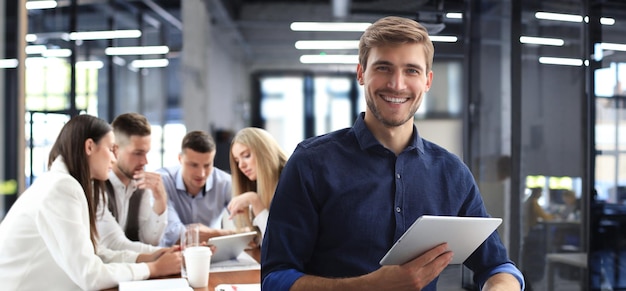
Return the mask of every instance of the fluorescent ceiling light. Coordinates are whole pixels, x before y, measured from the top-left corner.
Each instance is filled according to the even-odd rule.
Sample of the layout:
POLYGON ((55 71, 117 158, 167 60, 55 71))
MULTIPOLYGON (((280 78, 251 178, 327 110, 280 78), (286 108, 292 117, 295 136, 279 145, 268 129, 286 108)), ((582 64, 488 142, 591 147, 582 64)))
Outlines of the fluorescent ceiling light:
POLYGON ((146 60, 133 60, 130 65, 131 67, 136 68, 149 68, 164 67, 168 66, 169 62, 168 59, 150 59, 146 60))
POLYGON ((462 13, 454 13, 450 12, 452 13, 446 13, 446 18, 455 19, 462 19, 462 13))
POLYGON ((37 35, 33 34, 27 34, 25 38, 26 41, 29 42, 33 42, 37 40, 37 35))
POLYGON ((313 41, 315 40, 308 41, 302 40, 296 42, 295 45, 296 49, 304 50, 307 49, 329 49, 327 50, 336 49, 358 49, 359 42, 358 40, 354 41, 313 41))
POLYGON ((521 43, 530 44, 547 45, 556 46, 563 46, 564 44, 564 40, 556 38, 531 37, 527 36, 522 36, 520 37, 520 41, 521 43))
POLYGON ((76 68, 85 69, 101 69, 103 66, 103 62, 101 61, 96 61, 80 61, 76 62, 76 68))
POLYGON ((455 36, 446 36, 434 35, 430 35, 429 37, 432 42, 450 42, 452 43, 457 42, 458 38, 455 36))
POLYGON ((68 57, 72 55, 72 51, 69 49, 47 49, 41 53, 43 57, 68 57))
MULTIPOLYGON (((536 12, 534 16, 538 19, 549 20, 569 22, 575 22, 579 23, 584 21, 588 22, 588 16, 583 17, 579 15, 567 14, 556 13, 542 12, 536 12)), ((615 25, 615 19, 606 17, 601 17, 599 22, 603 25, 615 25)))
POLYGON ((611 18, 603 17, 600 19, 600 23, 603 25, 614 25, 615 23, 615 19, 611 18))
POLYGON ((566 65, 571 66, 582 66, 583 64, 583 60, 579 59, 570 58, 550 57, 539 57, 539 62, 543 64, 566 65))
POLYGON ((131 47, 109 47, 105 49, 105 55, 140 55, 161 54, 167 54, 169 51, 169 47, 165 46, 135 46, 131 47))
POLYGON ((87 40, 106 39, 129 38, 137 38, 142 35, 141 31, 137 30, 116 30, 112 31, 97 31, 77 32, 73 32, 69 34, 69 39, 74 40, 87 40))
POLYGON ((26 54, 41 54, 47 50, 47 47, 44 45, 27 45, 25 49, 26 54))
POLYGON ((292 22, 290 26, 292 31, 349 31, 362 32, 371 25, 371 23, 361 22, 292 22))
POLYGON ((549 20, 559 21, 572 22, 581 22, 583 21, 583 17, 579 15, 567 14, 556 13, 542 12, 536 12, 534 16, 538 19, 549 20))
POLYGON ((19 63, 17 59, 0 59, 0 68, 15 68, 17 67, 19 63))
POLYGON ((300 63, 311 64, 358 64, 358 55, 303 55, 300 58, 300 63))
MULTIPOLYGON (((301 50, 347 50, 358 49, 359 44, 358 40, 341 41, 327 40, 302 40, 295 43, 295 48, 301 50)), ((436 42, 457 42, 458 38, 455 36, 430 36, 431 41, 436 42)))
POLYGON ((622 51, 626 51, 626 44, 610 43, 602 43, 601 42, 600 47, 604 50, 622 51))
POLYGON ((55 1, 27 1, 25 5, 25 6, 27 10, 44 9, 48 9, 57 7, 57 2, 55 1))

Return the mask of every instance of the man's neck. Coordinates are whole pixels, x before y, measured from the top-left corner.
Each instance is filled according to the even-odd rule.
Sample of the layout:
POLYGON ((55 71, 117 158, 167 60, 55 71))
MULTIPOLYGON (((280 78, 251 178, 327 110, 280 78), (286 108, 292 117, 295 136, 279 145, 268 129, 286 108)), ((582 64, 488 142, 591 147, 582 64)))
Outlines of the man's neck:
POLYGON ((377 121, 372 122, 365 119, 365 124, 372 133, 377 140, 385 147, 392 151, 397 155, 398 155, 409 145, 411 137, 413 133, 413 126, 412 122, 407 122, 400 126, 388 127, 377 121))
POLYGON ((128 177, 116 166, 112 168, 114 173, 121 182, 123 185, 127 187, 130 183, 132 179, 128 177))

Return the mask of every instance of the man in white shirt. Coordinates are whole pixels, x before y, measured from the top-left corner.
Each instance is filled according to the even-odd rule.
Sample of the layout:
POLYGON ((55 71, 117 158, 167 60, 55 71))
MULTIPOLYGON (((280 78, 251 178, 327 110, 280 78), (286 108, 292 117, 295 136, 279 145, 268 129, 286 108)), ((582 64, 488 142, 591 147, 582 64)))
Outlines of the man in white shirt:
POLYGON ((152 172, 147 172, 143 169, 147 163, 147 155, 151 146, 151 128, 146 118, 138 113, 125 113, 115 118, 111 125, 115 136, 115 145, 113 151, 117 160, 109 174, 104 202, 99 204, 96 224, 99 235, 99 243, 105 247, 116 250, 130 250, 142 253, 151 253, 157 250, 159 242, 167 225, 167 195, 160 174, 152 172))

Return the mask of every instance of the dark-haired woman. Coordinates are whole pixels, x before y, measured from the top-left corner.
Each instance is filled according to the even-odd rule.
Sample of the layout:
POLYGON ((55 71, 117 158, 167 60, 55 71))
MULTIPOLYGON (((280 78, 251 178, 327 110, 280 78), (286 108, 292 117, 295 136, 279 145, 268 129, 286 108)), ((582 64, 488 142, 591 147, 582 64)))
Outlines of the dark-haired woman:
POLYGON ((180 270, 180 253, 167 249, 157 254, 141 255, 131 252, 119 252, 97 247, 98 234, 95 225, 96 208, 102 183, 107 177, 115 158, 112 152, 114 136, 108 123, 101 119, 87 115, 78 115, 65 124, 51 150, 48 163, 49 171, 40 176, 15 202, 0 225, 0 280, 3 290, 97 290, 117 286, 121 281, 139 280, 176 273, 180 270), (135 263, 154 259, 158 256, 157 260, 146 263, 135 263))

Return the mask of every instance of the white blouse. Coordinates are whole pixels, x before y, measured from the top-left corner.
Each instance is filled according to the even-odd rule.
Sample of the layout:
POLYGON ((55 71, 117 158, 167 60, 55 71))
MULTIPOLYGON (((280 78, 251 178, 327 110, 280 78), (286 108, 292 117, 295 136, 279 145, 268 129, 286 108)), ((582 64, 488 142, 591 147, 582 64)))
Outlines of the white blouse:
POLYGON ((98 251, 102 258, 95 254, 90 238, 90 230, 87 201, 81 186, 68 172, 62 158, 54 161, 50 170, 39 177, 17 200, 0 224, 0 280, 3 290, 99 290, 117 286, 119 282, 146 279, 150 276, 147 264, 123 263, 104 263, 114 261, 128 262, 137 256, 133 253, 112 251, 103 248, 98 251))

